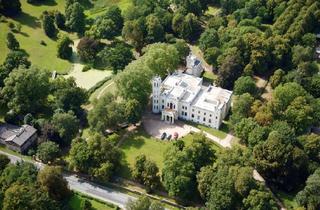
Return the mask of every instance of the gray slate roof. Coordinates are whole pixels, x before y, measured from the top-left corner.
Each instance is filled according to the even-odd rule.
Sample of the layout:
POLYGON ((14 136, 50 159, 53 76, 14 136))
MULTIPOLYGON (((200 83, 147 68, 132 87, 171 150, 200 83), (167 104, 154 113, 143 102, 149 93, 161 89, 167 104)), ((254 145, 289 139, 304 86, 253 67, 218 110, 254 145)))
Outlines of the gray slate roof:
POLYGON ((19 146, 21 146, 33 136, 37 131, 35 128, 29 125, 18 126, 6 123, 2 124, 0 124, 0 140, 4 142, 5 143, 14 143, 19 146))

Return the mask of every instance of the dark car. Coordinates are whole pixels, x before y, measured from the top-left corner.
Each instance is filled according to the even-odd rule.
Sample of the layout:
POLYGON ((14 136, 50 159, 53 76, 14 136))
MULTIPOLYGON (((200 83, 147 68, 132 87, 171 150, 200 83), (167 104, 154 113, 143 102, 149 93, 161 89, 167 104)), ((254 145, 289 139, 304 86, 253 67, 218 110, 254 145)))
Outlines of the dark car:
POLYGON ((167 140, 169 140, 173 137, 172 136, 170 133, 167 137, 167 140))
POLYGON ((164 140, 166 138, 167 134, 164 132, 163 134, 162 132, 161 139, 162 140, 164 140))

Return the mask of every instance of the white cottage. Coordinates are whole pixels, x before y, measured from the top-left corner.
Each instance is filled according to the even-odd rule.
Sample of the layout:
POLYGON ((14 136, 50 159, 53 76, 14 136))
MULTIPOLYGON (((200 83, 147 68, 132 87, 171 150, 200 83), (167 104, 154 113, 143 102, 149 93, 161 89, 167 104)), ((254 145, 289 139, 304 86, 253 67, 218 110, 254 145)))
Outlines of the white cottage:
POLYGON ((169 123, 173 123, 178 118, 191 121, 217 129, 221 126, 222 120, 226 117, 231 105, 231 101, 232 91, 213 86, 202 86, 203 79, 195 76, 183 73, 176 73, 169 75, 163 82, 159 76, 152 79, 152 88, 153 92, 152 99, 153 105, 152 109, 153 113, 161 113, 161 119, 169 123))

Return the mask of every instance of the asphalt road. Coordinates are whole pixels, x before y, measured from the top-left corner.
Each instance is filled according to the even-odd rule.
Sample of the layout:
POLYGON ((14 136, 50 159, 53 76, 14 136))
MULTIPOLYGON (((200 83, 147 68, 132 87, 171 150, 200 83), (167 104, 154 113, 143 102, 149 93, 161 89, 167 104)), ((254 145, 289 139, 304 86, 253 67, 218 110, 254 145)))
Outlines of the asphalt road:
MULTIPOLYGON (((71 190, 77 191, 88 196, 116 205, 123 209, 125 209, 125 207, 126 203, 130 200, 135 200, 136 198, 134 197, 110 188, 96 184, 92 182, 80 178, 73 174, 64 174, 63 176, 67 181, 71 190)), ((41 169, 46 165, 41 163, 28 160, 24 160, 21 158, 17 156, 1 151, 0 152, 2 154, 6 154, 13 164, 19 161, 24 161, 29 162, 35 165, 36 165, 37 168, 41 169)))

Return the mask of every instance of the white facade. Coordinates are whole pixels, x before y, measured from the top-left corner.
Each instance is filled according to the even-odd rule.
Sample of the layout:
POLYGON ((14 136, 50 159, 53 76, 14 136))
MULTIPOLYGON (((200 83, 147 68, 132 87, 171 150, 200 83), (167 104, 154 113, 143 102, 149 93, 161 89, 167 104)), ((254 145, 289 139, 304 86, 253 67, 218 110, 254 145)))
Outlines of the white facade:
POLYGON ((195 76, 182 73, 175 73, 170 75, 162 82, 160 77, 155 77, 152 81, 153 92, 152 99, 152 105, 153 103, 152 111, 155 113, 161 113, 161 119, 172 124, 178 118, 191 121, 217 129, 219 128, 223 120, 226 116, 230 108, 232 92, 215 86, 202 86, 203 79, 195 76))
POLYGON ((186 73, 192 75, 199 77, 200 77, 203 71, 202 63, 201 62, 196 56, 190 53, 187 57, 186 60, 186 67, 187 65, 186 73))

